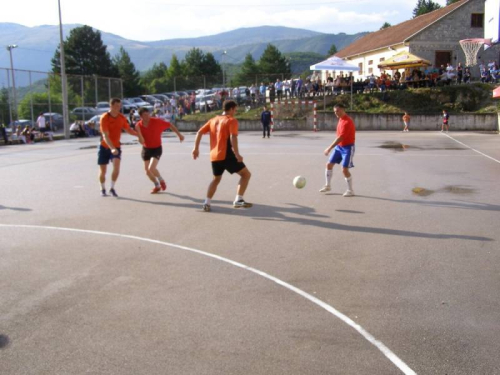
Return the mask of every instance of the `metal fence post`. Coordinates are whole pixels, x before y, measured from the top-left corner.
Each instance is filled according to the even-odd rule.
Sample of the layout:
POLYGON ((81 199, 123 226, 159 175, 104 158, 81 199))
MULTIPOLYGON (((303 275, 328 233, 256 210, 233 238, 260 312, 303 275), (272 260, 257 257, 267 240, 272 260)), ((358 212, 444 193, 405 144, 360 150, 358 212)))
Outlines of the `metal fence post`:
POLYGON ((52 112, 51 101, 51 89, 50 80, 50 76, 49 74, 48 83, 48 100, 49 110, 50 114, 52 112))
POLYGON ((108 78, 108 101, 111 100, 111 78, 108 78))
POLYGON ((7 89, 8 95, 9 113, 10 118, 10 122, 11 124, 13 123, 12 108, 11 102, 10 85, 10 80, 9 71, 10 70, 6 69, 7 79, 7 83, 8 91, 7 89))
MULTIPOLYGON (((84 92, 84 76, 82 75, 80 80, 81 82, 81 99, 82 107, 85 107, 84 92)), ((85 120, 85 112, 83 112, 83 120, 85 120)))
POLYGON ((97 107, 98 99, 98 80, 97 75, 93 76, 95 77, 95 103, 97 107))
POLYGON ((31 115, 31 119, 33 125, 34 123, 34 117, 33 100, 32 82, 31 70, 30 72, 29 70, 29 77, 30 95, 30 99, 31 115))

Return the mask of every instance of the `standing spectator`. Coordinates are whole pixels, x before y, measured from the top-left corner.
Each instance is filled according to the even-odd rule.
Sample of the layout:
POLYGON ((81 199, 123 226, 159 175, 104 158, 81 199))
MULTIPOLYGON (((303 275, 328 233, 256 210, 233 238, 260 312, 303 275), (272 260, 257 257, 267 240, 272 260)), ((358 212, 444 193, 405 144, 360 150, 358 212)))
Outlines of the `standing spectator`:
POLYGON ((6 145, 10 142, 8 142, 8 138, 5 125, 3 123, 0 127, 0 134, 4 140, 5 145, 6 145))
POLYGON ((170 100, 170 104, 172 108, 173 109, 177 108, 177 101, 174 95, 173 95, 171 99, 170 100))
POLYGON ((285 94, 285 100, 288 100, 286 99, 291 98, 291 85, 290 80, 286 80, 283 82, 283 86, 285 94))
POLYGON ((263 111, 261 114, 261 123, 263 127, 263 137, 261 138, 265 138, 267 131, 267 137, 270 138, 270 133, 271 117, 271 113, 264 104, 263 111))
POLYGON ((301 78, 302 77, 299 77, 296 83, 296 96, 300 98, 301 96, 302 98, 302 90, 303 82, 301 78))
POLYGON ((135 118, 134 120, 135 110, 133 109, 131 109, 129 113, 129 123, 131 128, 135 130, 135 118))
POLYGON ((50 141, 54 140, 53 139, 52 134, 49 127, 43 114, 43 112, 40 112, 39 116, 37 119, 36 123, 38 127, 40 133, 40 138, 42 138, 46 133, 49 137, 50 141))
POLYGON ((462 83, 463 77, 463 68, 460 62, 459 62, 456 71, 457 69, 457 83, 460 84, 462 83))
POLYGON ((276 94, 275 87, 273 83, 271 83, 269 87, 269 94, 270 102, 273 103, 275 102, 275 98, 276 94))
POLYGON ((256 103, 257 89, 255 85, 253 83, 250 88, 250 92, 252 103, 253 104, 255 104, 256 103))
POLYGON ((446 128, 446 132, 450 131, 449 130, 449 115, 447 111, 445 110, 443 110, 443 120, 441 132, 443 132, 446 128))
POLYGON ((295 81, 292 77, 291 82, 291 97, 294 97, 296 93, 296 79, 295 81))
POLYGON ((283 83, 278 79, 277 79, 275 84, 275 88, 277 96, 277 98, 279 102, 282 101, 283 91, 283 83))
POLYGON ((195 113, 196 107, 196 93, 194 92, 192 92, 190 98, 191 113, 195 113))
POLYGON ((403 116, 402 119, 404 123, 404 127, 405 125, 403 132, 407 132, 409 131, 408 127, 409 127, 410 120, 410 116, 406 111, 403 116))
POLYGON ((267 88, 262 81, 261 84, 259 88, 260 95, 261 101, 263 101, 264 105, 266 102, 266 92, 267 88))

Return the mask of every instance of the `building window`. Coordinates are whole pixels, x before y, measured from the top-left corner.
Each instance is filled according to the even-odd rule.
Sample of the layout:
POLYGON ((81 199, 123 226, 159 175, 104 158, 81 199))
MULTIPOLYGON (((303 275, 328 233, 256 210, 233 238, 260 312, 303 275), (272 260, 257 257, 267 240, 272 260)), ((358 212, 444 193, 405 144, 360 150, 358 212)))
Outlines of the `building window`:
POLYGON ((380 61, 381 62, 385 61, 385 59, 384 57, 380 58, 379 62, 380 61))
POLYGON ((373 65, 373 60, 369 60, 368 65, 373 65))
POLYGON ((484 14, 480 13, 473 13, 471 16, 471 27, 474 28, 484 28, 484 14))
POLYGON ((368 74, 372 74, 373 72, 373 68, 369 68, 368 70, 368 74))
POLYGON ((359 63, 358 65, 359 69, 358 75, 359 73, 359 75, 363 75, 363 63, 359 63))

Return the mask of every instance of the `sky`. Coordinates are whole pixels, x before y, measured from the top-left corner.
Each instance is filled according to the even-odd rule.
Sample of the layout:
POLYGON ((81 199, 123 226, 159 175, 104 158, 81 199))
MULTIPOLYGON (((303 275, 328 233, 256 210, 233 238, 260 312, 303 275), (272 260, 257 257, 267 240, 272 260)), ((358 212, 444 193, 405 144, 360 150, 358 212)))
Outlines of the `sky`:
MULTIPOLYGON (((247 0, 243 1, 237 0, 121 0, 117 2, 109 0, 61 0, 62 20, 64 24, 83 24, 133 40, 142 41, 151 41, 178 38, 189 38, 216 34, 244 27, 253 27, 267 25, 301 28, 326 33, 343 33, 352 34, 363 31, 374 31, 379 29, 385 21, 394 24, 410 19, 417 0, 247 0)), ((8 10, 0 12, 0 22, 18 23, 25 26, 54 25, 59 24, 57 0, 17 0, 9 1, 8 10)), ((433 0, 444 6, 447 0, 433 0)))

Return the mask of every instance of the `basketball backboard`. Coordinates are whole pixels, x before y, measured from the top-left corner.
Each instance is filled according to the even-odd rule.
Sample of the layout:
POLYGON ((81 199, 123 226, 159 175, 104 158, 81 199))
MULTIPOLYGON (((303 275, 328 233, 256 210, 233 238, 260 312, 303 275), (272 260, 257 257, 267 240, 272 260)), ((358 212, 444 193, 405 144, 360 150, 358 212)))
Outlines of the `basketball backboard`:
POLYGON ((491 39, 491 43, 494 44, 498 43, 500 38, 500 0, 486 0, 485 5, 485 10, 484 25, 485 32, 484 39, 491 39))

